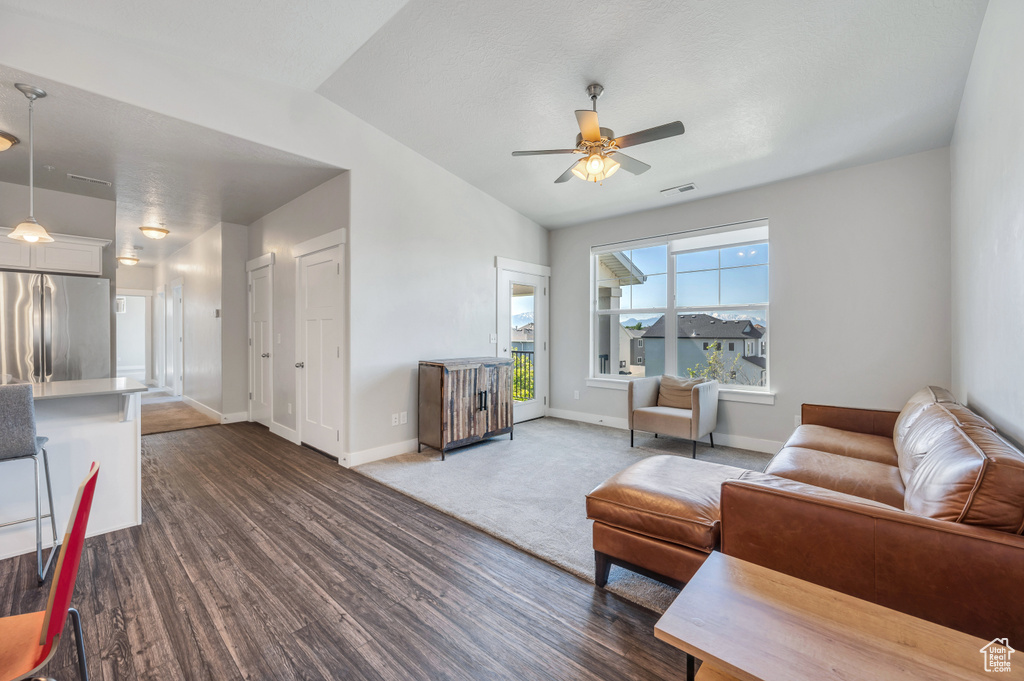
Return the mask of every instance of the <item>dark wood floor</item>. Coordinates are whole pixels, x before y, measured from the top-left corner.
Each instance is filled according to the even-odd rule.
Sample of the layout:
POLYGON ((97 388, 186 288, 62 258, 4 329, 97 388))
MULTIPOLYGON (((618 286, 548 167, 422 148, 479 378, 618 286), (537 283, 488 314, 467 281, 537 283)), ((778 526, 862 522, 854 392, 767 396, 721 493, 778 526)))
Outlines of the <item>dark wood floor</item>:
MULTIPOLYGON (((656 615, 601 591, 579 579, 305 449, 293 446, 250 423, 150 435, 143 439, 143 525, 87 540, 74 604, 81 610, 93 679, 354 679, 680 679, 684 663, 682 654, 652 637, 656 615)), ((44 609, 47 587, 36 588, 32 554, 0 562, 0 616, 44 609)), ((58 679, 77 679, 72 638, 69 630, 47 674, 58 679)))

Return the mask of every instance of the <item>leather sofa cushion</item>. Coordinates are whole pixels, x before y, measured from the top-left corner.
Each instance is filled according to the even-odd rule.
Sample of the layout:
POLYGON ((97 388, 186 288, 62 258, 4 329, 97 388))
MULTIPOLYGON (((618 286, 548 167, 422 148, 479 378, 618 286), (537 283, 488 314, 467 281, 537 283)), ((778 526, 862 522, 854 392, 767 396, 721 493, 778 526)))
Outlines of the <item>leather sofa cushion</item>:
POLYGON ((951 403, 934 403, 919 410, 909 422, 898 442, 894 440, 898 457, 898 463, 904 483, 908 485, 920 459, 925 455, 943 433, 954 427, 972 426, 992 430, 996 430, 989 422, 959 404, 951 403))
POLYGON ((662 375, 660 383, 658 401, 658 407, 669 407, 688 410, 692 409, 692 388, 703 381, 682 378, 669 375, 662 375))
POLYGON ((690 438, 692 430, 691 425, 692 411, 688 409, 682 409, 671 407, 658 406, 636 409, 632 413, 632 425, 635 430, 671 435, 684 438, 690 438))
POLYGON ((914 419, 919 415, 922 410, 931 405, 938 403, 956 404, 956 400, 948 390, 939 387, 929 386, 918 391, 909 399, 901 411, 897 419, 893 434, 893 438, 897 452, 899 452, 903 438, 914 419))
POLYGON ((587 496, 587 517, 627 531, 709 553, 720 544, 720 498, 722 481, 740 477, 745 469, 669 455, 658 455, 640 461, 608 479, 587 496))
POLYGON ((905 510, 918 515, 1020 534, 1024 531, 1024 454, 989 428, 966 425, 952 427, 942 432, 931 447, 918 461, 905 495, 905 510))
POLYGON ((904 484, 896 466, 809 449, 786 446, 769 463, 764 472, 776 476, 875 501, 898 508, 904 507, 904 484))
POLYGON ((787 442, 786 446, 815 450, 895 466, 897 462, 897 455, 892 438, 848 431, 821 425, 800 425, 794 432, 787 442))

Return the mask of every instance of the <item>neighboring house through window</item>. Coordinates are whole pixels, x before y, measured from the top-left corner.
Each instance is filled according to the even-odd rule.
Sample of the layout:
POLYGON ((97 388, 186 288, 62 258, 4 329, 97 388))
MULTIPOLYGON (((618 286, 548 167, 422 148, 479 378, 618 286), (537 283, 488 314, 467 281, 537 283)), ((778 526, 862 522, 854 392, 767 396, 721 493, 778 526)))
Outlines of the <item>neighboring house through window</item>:
POLYGON ((622 378, 666 374, 711 378, 735 387, 756 390, 768 390, 768 316, 769 248, 767 223, 762 221, 732 227, 696 231, 593 249, 592 378, 622 378), (674 317, 674 324, 666 325, 666 317, 674 317))

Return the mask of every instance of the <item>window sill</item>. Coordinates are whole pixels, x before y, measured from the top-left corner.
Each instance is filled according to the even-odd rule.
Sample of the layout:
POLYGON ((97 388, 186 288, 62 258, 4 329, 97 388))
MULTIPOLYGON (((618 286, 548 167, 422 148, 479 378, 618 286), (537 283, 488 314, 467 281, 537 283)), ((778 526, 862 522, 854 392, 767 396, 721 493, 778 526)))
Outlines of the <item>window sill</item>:
MULTIPOLYGON (((774 405, 776 394, 772 392, 765 392, 745 390, 728 389, 719 387, 719 400, 724 401, 757 404, 774 405)), ((624 391, 628 390, 628 384, 631 379, 589 378, 585 381, 588 387, 624 391)))

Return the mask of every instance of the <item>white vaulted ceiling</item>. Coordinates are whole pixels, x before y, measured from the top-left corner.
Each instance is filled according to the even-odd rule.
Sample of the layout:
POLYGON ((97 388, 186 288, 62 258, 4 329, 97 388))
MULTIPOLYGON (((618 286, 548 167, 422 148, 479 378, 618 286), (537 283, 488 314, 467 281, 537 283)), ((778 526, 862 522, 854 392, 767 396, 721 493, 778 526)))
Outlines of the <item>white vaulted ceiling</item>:
POLYGON ((191 0, 163 3, 128 0, 0 0, 0 11, 12 11, 85 28, 122 45, 127 56, 134 49, 159 49, 169 57, 236 74, 287 83, 318 93, 542 225, 558 227, 732 191, 818 171, 874 161, 948 145, 987 0, 573 0, 385 0, 377 1, 191 0), (606 87, 598 106, 601 124, 621 135, 676 120, 685 123, 686 135, 632 148, 628 153, 654 167, 641 177, 621 172, 598 187, 573 179, 563 185, 552 183, 573 161, 569 156, 511 158, 512 150, 572 147, 578 129, 572 111, 590 106, 584 88, 593 81, 606 87), (693 181, 698 190, 667 199, 659 190, 693 181))
POLYGON ((127 40, 217 69, 313 89, 336 69, 405 4, 405 0, 183 0, 164 1, 116 0, 1 0, 0 7, 31 16, 76 25, 116 40, 127 40))
POLYGON ((520 0, 513 2, 469 0, 411 0, 317 91, 542 225, 554 227, 668 204, 658 190, 694 181, 699 189, 684 196, 689 200, 830 168, 853 165, 948 145, 986 4, 984 0, 772 0, 634 0, 626 3, 603 0, 520 0), (620 135, 680 119, 688 130, 683 136, 632 148, 628 153, 654 167, 641 177, 621 172, 598 187, 575 179, 559 186, 552 183, 573 161, 567 156, 511 158, 511 150, 570 148, 578 131, 572 111, 590 107, 584 88, 595 80, 607 88, 598 103, 601 124, 620 135))

